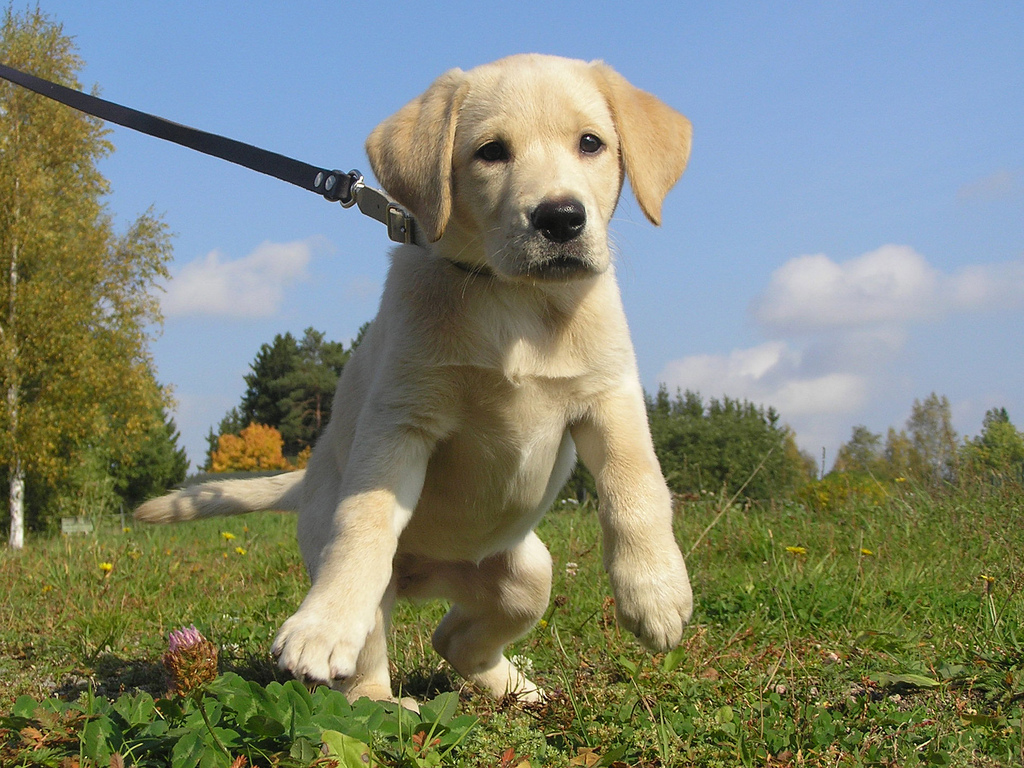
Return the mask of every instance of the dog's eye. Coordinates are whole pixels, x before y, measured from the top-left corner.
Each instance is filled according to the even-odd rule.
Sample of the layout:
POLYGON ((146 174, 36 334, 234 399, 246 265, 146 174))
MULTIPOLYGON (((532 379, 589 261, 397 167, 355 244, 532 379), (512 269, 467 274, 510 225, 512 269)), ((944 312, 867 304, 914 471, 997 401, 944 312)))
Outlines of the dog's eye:
POLYGON ((600 138, 593 134, 587 133, 582 136, 579 143, 580 151, 586 154, 595 154, 603 150, 604 144, 600 138))
POLYGON ((500 141, 495 140, 485 144, 477 151, 476 156, 485 162, 492 163, 507 161, 510 156, 507 147, 500 141))

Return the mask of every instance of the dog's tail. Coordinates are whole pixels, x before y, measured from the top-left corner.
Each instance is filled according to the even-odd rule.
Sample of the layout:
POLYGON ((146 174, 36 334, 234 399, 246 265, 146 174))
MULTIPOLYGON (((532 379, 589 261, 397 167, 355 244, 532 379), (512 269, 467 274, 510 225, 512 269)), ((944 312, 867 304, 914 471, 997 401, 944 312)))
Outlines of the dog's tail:
POLYGON ((149 500, 137 508, 134 513, 135 519, 155 523, 170 523, 209 517, 234 515, 263 510, 295 511, 298 507, 305 470, 299 470, 269 477, 209 482, 181 489, 167 495, 149 500))

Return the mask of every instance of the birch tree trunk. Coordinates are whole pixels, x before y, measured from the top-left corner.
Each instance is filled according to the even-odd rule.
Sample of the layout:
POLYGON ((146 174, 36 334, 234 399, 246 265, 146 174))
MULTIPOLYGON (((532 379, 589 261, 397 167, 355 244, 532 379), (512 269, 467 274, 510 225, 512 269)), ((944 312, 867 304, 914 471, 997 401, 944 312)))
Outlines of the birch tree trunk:
POLYGON ((24 473, 20 460, 16 460, 10 470, 9 508, 10 518, 10 528, 9 545, 11 549, 19 550, 24 547, 24 473))
POLYGON ((11 549, 21 550, 24 545, 24 494, 25 478, 19 450, 19 412, 20 398, 18 374, 18 340, 15 336, 15 323, 17 316, 17 308, 18 260, 19 252, 17 226, 19 217, 19 208, 17 202, 19 183, 16 178, 14 182, 15 202, 13 216, 15 225, 9 274, 9 302, 7 322, 8 350, 7 372, 8 376, 7 402, 9 423, 12 437, 13 450, 9 467, 9 506, 10 524, 9 545, 11 549))

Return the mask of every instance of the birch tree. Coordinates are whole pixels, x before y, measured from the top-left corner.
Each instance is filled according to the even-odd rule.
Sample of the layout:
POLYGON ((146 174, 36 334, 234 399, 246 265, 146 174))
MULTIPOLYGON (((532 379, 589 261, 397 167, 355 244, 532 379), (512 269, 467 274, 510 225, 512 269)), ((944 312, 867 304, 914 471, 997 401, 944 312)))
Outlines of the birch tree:
MULTIPOLYGON (((0 464, 8 479, 11 548, 23 547, 27 494, 33 494, 32 484, 65 486, 82 466, 104 466, 127 459, 152 426, 167 398, 154 378, 148 343, 161 320, 153 286, 166 277, 170 248, 166 226, 151 213, 144 214, 118 235, 103 202, 109 187, 96 164, 113 150, 101 122, 8 83, 0 83, 0 389, 0 464)), ((71 38, 38 8, 19 14, 6 9, 0 31, 0 62, 73 88, 81 88, 76 76, 82 65, 71 38)))

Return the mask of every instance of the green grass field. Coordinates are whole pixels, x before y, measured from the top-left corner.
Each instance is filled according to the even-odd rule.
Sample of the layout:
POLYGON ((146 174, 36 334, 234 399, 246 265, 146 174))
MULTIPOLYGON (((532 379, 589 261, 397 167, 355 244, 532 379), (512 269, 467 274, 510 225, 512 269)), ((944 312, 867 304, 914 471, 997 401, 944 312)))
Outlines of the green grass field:
MULTIPOLYGON (((1024 502, 1018 489, 936 496, 899 485, 881 505, 851 502, 829 513, 811 513, 796 504, 726 508, 714 497, 680 503, 676 528, 693 580, 697 611, 680 650, 652 658, 615 626, 608 584, 601 567, 600 534, 593 508, 564 506, 550 513, 539 530, 557 563, 551 605, 541 625, 511 648, 552 695, 542 706, 492 701, 465 686, 430 649, 430 634, 445 609, 439 604, 397 608, 391 656, 402 693, 426 700, 449 690, 459 694, 459 712, 480 720, 440 764, 492 766, 564 766, 907 765, 1004 766, 1024 764, 1024 502)), ((300 602, 307 584, 294 539, 294 518, 264 514, 168 527, 101 528, 97 535, 30 540, 25 552, 0 554, 0 714, 11 711, 19 697, 72 699, 92 695, 113 699, 142 690, 158 697, 166 690, 161 662, 169 630, 193 624, 220 647, 221 669, 262 684, 285 680, 267 654, 275 630, 300 602)), ((14 765, 34 765, 24 736, 9 726, 0 736, 14 765)), ((435 765, 412 757, 383 764, 435 765)))

